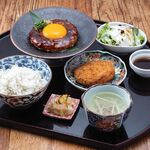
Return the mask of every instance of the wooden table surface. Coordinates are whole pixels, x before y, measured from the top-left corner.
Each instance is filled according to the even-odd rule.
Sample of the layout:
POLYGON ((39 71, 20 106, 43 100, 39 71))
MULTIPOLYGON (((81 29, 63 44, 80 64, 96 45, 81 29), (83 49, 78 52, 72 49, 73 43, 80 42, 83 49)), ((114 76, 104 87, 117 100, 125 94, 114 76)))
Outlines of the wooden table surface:
MULTIPOLYGON (((21 16, 28 11, 36 8, 58 6, 62 6, 77 9, 95 19, 105 21, 120 21, 124 22, 131 23, 145 31, 150 42, 150 0, 0 0, 0 33, 9 30, 13 23, 21 16)), ((0 150, 58 150, 67 150, 65 149, 74 150, 78 149, 80 150, 89 149, 93 149, 88 147, 79 145, 72 143, 65 142, 58 140, 41 136, 36 135, 15 130, 2 127, 0 127, 0 150)), ((150 137, 149 135, 144 138, 126 148, 128 150, 150 150, 150 137)))

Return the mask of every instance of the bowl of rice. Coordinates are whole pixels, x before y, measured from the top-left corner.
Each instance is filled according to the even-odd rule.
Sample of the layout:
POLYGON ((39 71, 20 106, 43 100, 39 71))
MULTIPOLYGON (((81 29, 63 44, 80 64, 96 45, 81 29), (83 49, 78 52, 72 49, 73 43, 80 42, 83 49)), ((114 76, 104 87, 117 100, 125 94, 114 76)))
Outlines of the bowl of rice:
POLYGON ((33 103, 37 102, 43 95, 47 88, 52 78, 52 72, 49 66, 43 61, 39 59, 30 56, 24 55, 13 55, 15 56, 11 56, 1 59, 0 62, 0 100, 9 105, 10 107, 19 109, 26 108, 30 107, 33 103))

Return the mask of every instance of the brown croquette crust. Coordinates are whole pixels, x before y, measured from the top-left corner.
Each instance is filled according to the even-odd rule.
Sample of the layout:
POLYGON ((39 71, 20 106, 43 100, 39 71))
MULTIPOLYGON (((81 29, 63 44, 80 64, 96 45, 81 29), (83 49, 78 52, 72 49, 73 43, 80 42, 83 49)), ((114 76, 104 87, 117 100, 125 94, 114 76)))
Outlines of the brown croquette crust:
POLYGON ((108 60, 93 60, 95 61, 90 61, 85 63, 81 65, 77 68, 74 71, 74 75, 78 83, 82 84, 86 86, 92 86, 92 85, 105 83, 113 79, 113 78, 115 74, 115 70, 114 66, 112 62, 108 60))

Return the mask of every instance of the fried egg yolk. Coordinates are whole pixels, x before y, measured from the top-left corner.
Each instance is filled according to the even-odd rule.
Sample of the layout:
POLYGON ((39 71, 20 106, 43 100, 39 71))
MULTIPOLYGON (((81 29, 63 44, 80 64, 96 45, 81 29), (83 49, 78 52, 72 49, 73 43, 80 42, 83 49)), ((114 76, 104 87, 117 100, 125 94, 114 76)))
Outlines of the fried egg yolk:
POLYGON ((67 34, 67 30, 66 29, 63 25, 59 24, 48 24, 48 25, 44 27, 42 32, 43 32, 44 37, 45 37, 49 39, 57 39, 62 38, 67 34))

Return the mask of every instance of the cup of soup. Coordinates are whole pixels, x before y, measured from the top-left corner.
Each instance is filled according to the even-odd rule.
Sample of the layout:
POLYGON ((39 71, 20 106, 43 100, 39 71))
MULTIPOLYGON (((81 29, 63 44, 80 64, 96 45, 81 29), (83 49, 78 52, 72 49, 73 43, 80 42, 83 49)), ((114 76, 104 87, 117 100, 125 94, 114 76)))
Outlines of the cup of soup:
POLYGON ((103 84, 101 85, 97 85, 93 86, 83 93, 81 97, 83 106, 90 125, 99 129, 100 130, 109 132, 110 131, 120 128, 123 123, 126 119, 131 109, 132 105, 132 99, 130 93, 124 88, 123 87, 111 84, 103 84))

